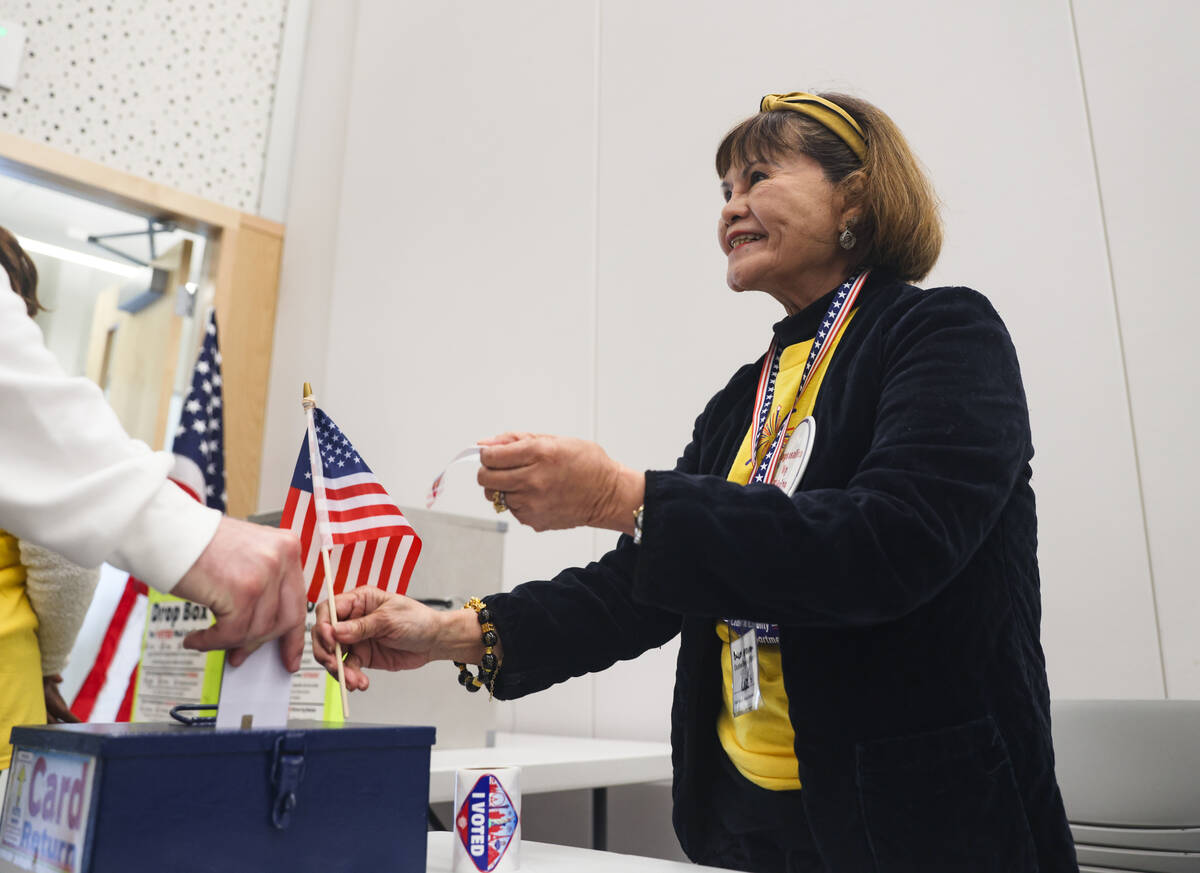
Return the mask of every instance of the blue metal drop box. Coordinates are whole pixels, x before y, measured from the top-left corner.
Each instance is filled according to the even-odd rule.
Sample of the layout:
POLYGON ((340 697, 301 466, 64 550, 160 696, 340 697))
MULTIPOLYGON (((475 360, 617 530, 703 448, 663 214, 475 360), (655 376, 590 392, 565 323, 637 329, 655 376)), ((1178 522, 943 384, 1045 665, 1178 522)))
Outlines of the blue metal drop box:
POLYGON ((13 728, 9 790, 0 817, 0 870, 52 870, 73 873, 134 873, 169 870, 182 873, 379 871, 385 873, 416 873, 425 869, 430 750, 436 734, 432 727, 290 722, 288 729, 232 730, 165 724, 89 724, 13 728))

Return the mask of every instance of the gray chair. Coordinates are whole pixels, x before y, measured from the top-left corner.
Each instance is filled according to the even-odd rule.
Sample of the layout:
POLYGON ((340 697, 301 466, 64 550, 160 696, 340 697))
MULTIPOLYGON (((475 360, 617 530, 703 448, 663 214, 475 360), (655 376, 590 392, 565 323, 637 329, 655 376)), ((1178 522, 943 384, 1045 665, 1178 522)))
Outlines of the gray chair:
POLYGON ((1060 700, 1052 702, 1052 728, 1056 757, 1056 771, 1083 873, 1200 873, 1200 700, 1060 700))

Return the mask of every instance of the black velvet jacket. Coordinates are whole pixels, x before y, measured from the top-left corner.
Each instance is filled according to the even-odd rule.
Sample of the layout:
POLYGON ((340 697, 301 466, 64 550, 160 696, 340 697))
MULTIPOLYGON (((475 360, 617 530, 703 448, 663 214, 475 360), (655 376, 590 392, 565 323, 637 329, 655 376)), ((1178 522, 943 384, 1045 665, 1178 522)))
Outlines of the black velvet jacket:
MULTIPOLYGON (((642 545, 625 537, 600 561, 487 598, 505 647, 496 696, 515 698, 639 654, 681 633, 672 716, 676 832, 688 856, 699 862, 720 860, 722 834, 710 786, 723 753, 714 729, 722 698, 716 618, 730 616, 781 624, 781 655, 809 826, 829 871, 1014 872, 1078 870, 1054 771, 1045 662, 1039 640, 1040 600, 1028 414, 1015 351, 1001 319, 983 296, 966 288, 917 289, 875 273, 865 286, 827 372, 815 406, 815 447, 800 489, 791 498, 774 485, 734 485, 724 479, 747 429, 761 361, 742 367, 707 405, 675 470, 647 472, 642 545)), ((828 296, 774 326, 781 346, 812 336, 830 301, 828 296)))

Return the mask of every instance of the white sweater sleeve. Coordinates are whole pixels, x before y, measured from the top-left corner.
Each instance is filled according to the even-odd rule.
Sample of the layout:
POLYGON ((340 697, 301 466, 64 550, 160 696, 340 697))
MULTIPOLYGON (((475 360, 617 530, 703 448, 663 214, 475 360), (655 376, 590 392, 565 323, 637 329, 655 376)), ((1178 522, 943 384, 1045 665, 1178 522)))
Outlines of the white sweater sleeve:
POLYGON ((191 566, 215 534, 221 513, 197 503, 166 478, 173 460, 167 452, 155 452, 127 435, 97 386, 88 379, 67 376, 44 345, 40 330, 26 314, 23 301, 9 288, 6 273, 0 272, 0 528, 57 552, 84 567, 106 562, 128 571, 152 587, 168 592, 191 566))
POLYGON ((26 568, 26 592, 38 620, 37 638, 41 657, 43 675, 61 673, 65 666, 93 596, 99 577, 99 569, 79 567, 59 554, 21 539, 19 543, 21 564, 26 568))

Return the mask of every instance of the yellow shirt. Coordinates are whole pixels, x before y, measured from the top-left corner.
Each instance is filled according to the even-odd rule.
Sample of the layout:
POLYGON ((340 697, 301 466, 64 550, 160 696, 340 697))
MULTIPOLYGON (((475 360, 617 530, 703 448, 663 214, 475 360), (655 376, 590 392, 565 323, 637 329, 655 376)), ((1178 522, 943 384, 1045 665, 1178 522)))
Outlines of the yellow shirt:
MULTIPOLYGON (((717 720, 718 737, 726 753, 742 775, 759 786, 771 790, 792 790, 801 788, 788 700, 784 685, 780 651, 777 645, 758 645, 758 675, 762 700, 759 708, 734 718, 732 706, 730 631, 725 621, 718 621, 715 629, 721 641, 723 705, 717 720)), ((767 421, 782 420, 797 391, 812 344, 811 339, 786 347, 782 352, 775 390, 775 407, 767 421)), ((810 383, 793 411, 788 425, 790 430, 813 411, 817 394, 841 336, 841 332, 829 339, 829 349, 810 377, 810 383)), ((752 421, 726 480, 746 485, 763 453, 752 453, 753 426, 752 421)), ((846 326, 854 316, 853 310, 846 318, 846 326)), ((770 617, 746 616, 761 621, 770 617)))
POLYGON ((25 590, 26 571, 20 562, 18 539, 0 529, 0 769, 8 768, 11 758, 8 734, 13 725, 46 724, 46 717, 40 655, 36 634, 38 622, 25 590))

